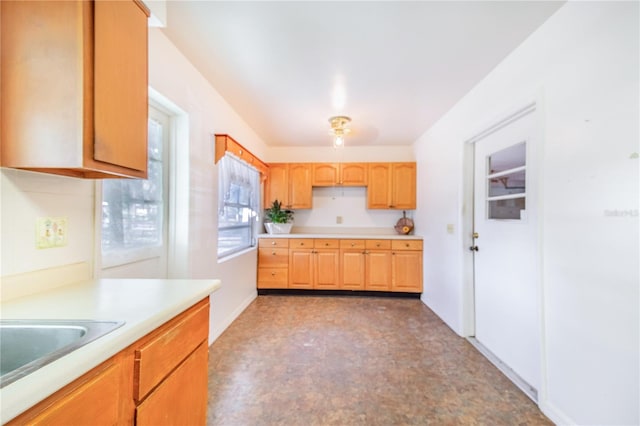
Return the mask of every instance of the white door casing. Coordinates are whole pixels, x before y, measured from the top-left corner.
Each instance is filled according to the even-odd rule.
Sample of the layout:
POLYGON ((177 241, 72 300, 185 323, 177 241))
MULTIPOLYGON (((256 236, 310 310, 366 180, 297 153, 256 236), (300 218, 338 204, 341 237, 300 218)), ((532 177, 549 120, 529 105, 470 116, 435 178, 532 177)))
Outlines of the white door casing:
POLYGON ((537 115, 534 105, 515 118, 506 121, 475 141, 474 188, 474 230, 477 235, 472 247, 477 249, 474 253, 475 339, 537 391, 541 384, 541 344, 538 242, 537 173, 535 158, 537 130, 537 115))

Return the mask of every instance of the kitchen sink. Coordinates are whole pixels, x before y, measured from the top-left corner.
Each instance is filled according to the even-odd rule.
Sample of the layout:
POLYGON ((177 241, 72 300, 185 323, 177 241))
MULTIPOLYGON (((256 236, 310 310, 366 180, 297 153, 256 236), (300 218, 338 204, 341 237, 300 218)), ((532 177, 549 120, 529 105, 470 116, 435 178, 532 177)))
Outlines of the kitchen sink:
POLYGON ((64 320, 22 320, 0 320, 0 388, 5 386, 25 376, 100 337, 116 329, 125 323, 120 321, 64 320))

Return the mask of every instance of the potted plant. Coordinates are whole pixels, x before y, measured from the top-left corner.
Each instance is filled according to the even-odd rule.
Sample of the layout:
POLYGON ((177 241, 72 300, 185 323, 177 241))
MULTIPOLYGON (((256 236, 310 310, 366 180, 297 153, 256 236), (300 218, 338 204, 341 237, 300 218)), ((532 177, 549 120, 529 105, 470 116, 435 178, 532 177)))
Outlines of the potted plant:
POLYGON ((275 199, 271 206, 271 207, 265 210, 265 222, 264 224, 266 229, 269 234, 286 234, 291 232, 293 217, 294 213, 292 210, 282 209, 282 203, 275 199))

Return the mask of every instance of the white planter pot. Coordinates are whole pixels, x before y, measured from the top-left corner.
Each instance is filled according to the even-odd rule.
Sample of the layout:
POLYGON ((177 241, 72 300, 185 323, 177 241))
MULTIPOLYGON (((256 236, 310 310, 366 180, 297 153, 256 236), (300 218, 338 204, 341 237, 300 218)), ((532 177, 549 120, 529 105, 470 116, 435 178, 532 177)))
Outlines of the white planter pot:
POLYGON ((291 231, 293 224, 291 223, 264 223, 264 225, 266 229, 269 234, 289 234, 291 231))

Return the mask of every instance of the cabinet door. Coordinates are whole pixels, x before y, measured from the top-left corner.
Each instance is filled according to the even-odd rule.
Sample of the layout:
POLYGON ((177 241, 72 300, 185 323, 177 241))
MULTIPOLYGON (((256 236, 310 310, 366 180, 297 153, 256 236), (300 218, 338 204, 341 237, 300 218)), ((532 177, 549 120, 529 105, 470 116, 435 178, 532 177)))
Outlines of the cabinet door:
POLYGON ((28 169, 41 172, 87 178, 129 177, 147 178, 147 57, 148 11, 142 3, 131 0, 114 2, 75 1, 57 2, 26 1, 18 2, 1 2, 1 52, 2 96, 1 157, 3 166, 28 169))
POLYGON ((367 163, 342 163, 340 166, 340 184, 344 186, 367 186, 368 167, 367 163))
POLYGON ((416 163, 393 163, 391 170, 391 200, 390 207, 396 209, 401 209, 412 210, 416 208, 416 163))
POLYGON ((368 290, 389 291, 391 287, 391 251, 387 250, 370 250, 365 256, 366 267, 365 270, 365 289, 368 290))
POLYGON ((314 288, 319 289, 337 289, 339 286, 339 269, 340 259, 339 250, 335 249, 316 249, 314 255, 314 288))
POLYGON ((136 422, 137 426, 178 425, 206 425, 208 365, 208 349, 206 342, 202 342, 198 347, 176 370, 171 373, 163 383, 154 390, 144 402, 136 408, 136 422))
POLYGON ((94 5, 94 118, 94 149, 84 154, 99 161, 144 172, 145 178, 147 167, 147 116, 148 112, 147 49, 147 14, 133 1, 96 1, 94 5))
POLYGON ((370 209, 386 209, 390 208, 390 185, 391 167, 390 163, 370 163, 368 173, 367 202, 367 207, 370 209))
POLYGON ((365 255, 363 249, 345 249, 341 251, 341 281, 340 288, 351 290, 365 290, 365 255))
POLYGON ((298 289, 313 289, 313 249, 290 249, 289 256, 289 288, 298 289))
POLYGON ((312 195, 311 172, 311 164, 307 163, 301 164, 289 164, 289 203, 287 204, 287 208, 294 209, 310 209, 312 206, 312 195))
POLYGON ((314 163, 312 166, 312 186, 333 186, 339 183, 339 173, 340 169, 338 164, 332 163, 314 163))
POLYGON ((403 292, 413 292, 422 293, 422 251, 396 251, 392 253, 392 291, 403 292))
MULTIPOLYGON (((9 426, 29 424, 34 425, 58 425, 62 426, 71 425, 110 425, 117 424, 119 419, 119 407, 120 401, 124 402, 130 395, 123 394, 121 387, 123 370, 125 368, 121 363, 109 361, 84 376, 7 424, 9 426)), ((127 363, 126 367, 131 368, 127 363)))
POLYGON ((288 164, 269 164, 269 172, 265 185, 264 208, 270 208, 275 199, 281 202, 283 206, 287 206, 289 203, 289 191, 288 187, 289 177, 289 169, 288 164))

